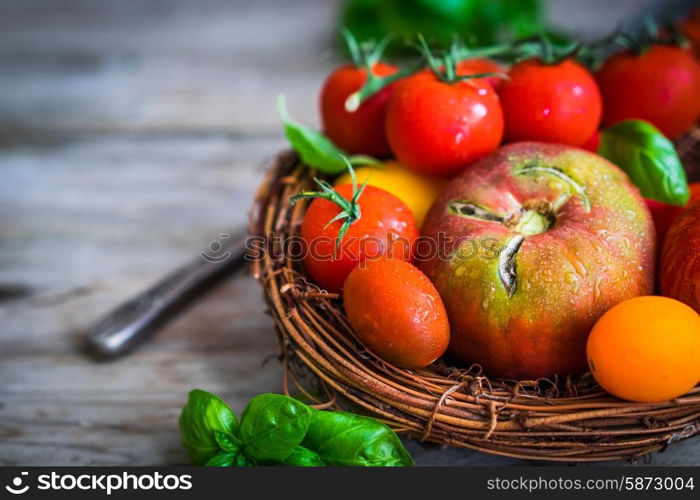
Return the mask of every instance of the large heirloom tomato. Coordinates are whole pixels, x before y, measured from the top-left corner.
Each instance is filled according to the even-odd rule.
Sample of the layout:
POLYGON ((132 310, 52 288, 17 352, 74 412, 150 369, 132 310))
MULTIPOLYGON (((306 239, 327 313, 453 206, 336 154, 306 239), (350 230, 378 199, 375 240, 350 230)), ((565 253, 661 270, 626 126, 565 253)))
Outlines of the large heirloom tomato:
POLYGON ((659 272, 660 287, 663 295, 682 301, 692 307, 700 314, 700 201, 696 201, 678 216, 668 232, 661 257, 659 272))
POLYGON ((417 264, 434 283, 445 303, 451 327, 450 350, 464 362, 480 364, 489 375, 521 379, 583 373, 587 367, 585 349, 587 336, 595 321, 612 306, 628 298, 653 293, 655 234, 651 217, 638 191, 623 172, 604 159, 590 152, 561 145, 528 142, 508 145, 477 163, 450 184, 428 213, 423 229, 425 237, 452 245, 417 264))

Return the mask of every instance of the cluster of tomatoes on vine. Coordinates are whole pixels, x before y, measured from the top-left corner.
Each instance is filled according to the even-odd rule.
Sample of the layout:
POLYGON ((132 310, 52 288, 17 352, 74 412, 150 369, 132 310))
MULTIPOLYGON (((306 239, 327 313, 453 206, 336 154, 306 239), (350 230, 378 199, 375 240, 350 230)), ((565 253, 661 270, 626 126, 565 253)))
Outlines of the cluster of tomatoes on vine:
POLYGON ((433 175, 451 176, 504 142, 534 140, 595 148, 596 133, 600 125, 610 125, 625 119, 641 119, 650 122, 672 140, 693 126, 700 113, 700 100, 696 94, 700 85, 700 66, 677 36, 646 36, 637 40, 625 35, 618 35, 589 46, 576 45, 556 46, 543 37, 493 47, 470 49, 456 43, 437 56, 420 37, 423 63, 403 69, 380 60, 382 45, 359 44, 346 32, 353 63, 339 67, 328 76, 321 92, 320 106, 323 129, 330 139, 347 152, 369 154, 379 158, 394 157, 406 167, 433 175), (592 70, 578 60, 591 61, 590 53, 608 54, 615 46, 622 48, 592 70))

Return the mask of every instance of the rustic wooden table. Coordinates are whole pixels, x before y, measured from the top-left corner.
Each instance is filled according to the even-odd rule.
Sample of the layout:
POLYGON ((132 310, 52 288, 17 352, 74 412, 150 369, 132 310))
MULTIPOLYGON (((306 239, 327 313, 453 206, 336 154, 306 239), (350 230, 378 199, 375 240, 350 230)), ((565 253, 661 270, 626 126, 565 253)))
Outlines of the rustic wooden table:
MULTIPOLYGON (((155 339, 130 356, 113 362, 95 363, 80 350, 85 330, 94 319, 244 223, 253 192, 267 162, 284 144, 273 101, 278 91, 287 93, 291 115, 308 124, 316 124, 315 99, 321 80, 334 62, 329 50, 337 1, 89 2, 30 2, 4 0, 0 5, 0 381, 0 465, 169 464, 186 461, 179 444, 177 417, 189 389, 198 387, 218 393, 238 411, 255 393, 281 391, 281 373, 271 319, 264 315, 260 289, 248 275, 226 281, 158 333, 155 339)), ((460 450, 408 443, 419 464, 519 464, 524 462, 460 450)), ((657 464, 700 464, 700 440, 678 444, 653 460, 657 464)), ((629 1, 613 7, 618 18, 641 2, 629 1)), ((555 13, 575 24, 563 2, 556 2, 555 13)))

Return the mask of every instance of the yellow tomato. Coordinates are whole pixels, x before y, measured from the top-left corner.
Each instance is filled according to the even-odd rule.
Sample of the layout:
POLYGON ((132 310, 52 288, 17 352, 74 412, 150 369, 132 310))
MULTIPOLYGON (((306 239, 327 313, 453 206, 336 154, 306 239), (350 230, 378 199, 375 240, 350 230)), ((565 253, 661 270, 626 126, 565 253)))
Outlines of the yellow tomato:
MULTIPOLYGON (((424 176, 408 170, 395 161, 388 161, 380 165, 369 167, 358 167, 355 171, 359 185, 367 181, 371 185, 385 190, 402 200, 411 210, 414 215, 417 226, 420 227, 432 203, 439 195, 446 184, 445 180, 424 176)), ((352 182, 349 172, 339 176, 334 182, 335 186, 352 182)))

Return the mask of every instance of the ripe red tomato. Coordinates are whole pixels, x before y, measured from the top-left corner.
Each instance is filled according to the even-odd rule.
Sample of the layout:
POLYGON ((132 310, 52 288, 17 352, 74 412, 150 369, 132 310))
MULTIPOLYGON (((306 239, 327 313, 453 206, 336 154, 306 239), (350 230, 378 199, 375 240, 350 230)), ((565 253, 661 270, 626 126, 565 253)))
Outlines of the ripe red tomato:
POLYGON ((568 59, 553 65, 546 64, 537 59, 530 59, 517 64, 509 71, 509 78, 500 85, 499 94, 504 113, 506 130, 505 135, 507 142, 530 140, 567 144, 581 147, 599 126, 601 113, 601 97, 596 83, 593 77, 583 66, 572 60, 568 59))
POLYGON ((482 79, 477 79, 445 83, 432 73, 422 72, 403 81, 396 87, 389 100, 386 119, 386 133, 393 152, 400 163, 412 170, 430 175, 451 176, 461 171, 476 160, 497 148, 501 141, 503 132, 503 117, 498 97, 488 82, 482 79))
MULTIPOLYGON (((336 204, 325 199, 316 199, 310 204, 302 222, 300 234, 305 243, 304 265, 309 273, 320 286, 330 292, 339 293, 348 275, 361 260, 385 255, 401 260, 410 260, 412 256, 412 248, 419 234, 412 212, 406 204, 390 193, 368 184, 358 200, 360 217, 348 228, 335 255, 336 242, 342 225, 340 220, 328 223, 342 211, 336 204)), ((344 184, 336 187, 336 191, 347 200, 351 200, 353 195, 353 184, 344 184)))
MULTIPOLYGON (((322 126, 326 135, 340 148, 351 154, 366 154, 381 158, 392 156, 385 134, 384 125, 387 101, 395 84, 389 85, 368 99, 354 112, 347 112, 344 105, 348 97, 362 87, 366 80, 366 70, 352 65, 344 65, 330 74, 323 85, 320 96, 320 109, 322 126)), ((395 66, 377 62, 373 67, 373 73, 380 77, 388 76, 398 71, 395 66)))
POLYGON ((656 228, 657 244, 658 249, 662 248, 668 232, 673 223, 676 219, 683 211, 684 207, 664 203, 654 200, 645 198, 645 202, 650 211, 656 228))
POLYGON ((626 119, 640 119, 648 121, 657 127, 670 139, 676 138, 691 127, 700 116, 700 66, 688 50, 679 47, 667 45, 655 45, 638 55, 628 50, 614 55, 607 60, 601 68, 597 76, 604 103, 603 123, 607 126, 626 119))
POLYGON ((368 261, 356 267, 350 274, 344 288, 343 301, 348 320, 361 340, 377 355, 399 367, 416 368, 430 364, 444 353, 449 343, 449 323, 444 305, 437 291, 426 275, 409 263, 397 260, 380 259, 375 261, 368 261))
POLYGON ((594 153, 597 153, 598 149, 600 145, 601 136, 601 132, 597 129, 584 143, 581 147, 585 149, 594 153))
POLYGON ((691 193, 688 205, 696 201, 700 201, 700 182, 694 182, 689 185, 690 193, 691 193))
MULTIPOLYGON (((456 71, 458 75, 467 75, 483 73, 505 73, 505 69, 495 61, 484 58, 477 58, 473 59, 468 59, 458 62, 456 66, 456 71)), ((493 87, 497 89, 503 81, 503 79, 499 77, 487 77, 486 79, 491 85, 493 87)))

